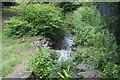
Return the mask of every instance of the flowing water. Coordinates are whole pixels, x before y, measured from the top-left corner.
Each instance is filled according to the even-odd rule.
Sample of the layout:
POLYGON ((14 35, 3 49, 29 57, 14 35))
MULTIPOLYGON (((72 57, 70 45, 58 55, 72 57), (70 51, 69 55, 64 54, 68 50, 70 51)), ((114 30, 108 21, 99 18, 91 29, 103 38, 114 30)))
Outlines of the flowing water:
POLYGON ((61 46, 61 50, 56 50, 56 53, 57 51, 60 55, 60 60, 62 58, 66 59, 70 58, 70 55, 72 51, 71 49, 73 40, 74 40, 74 36, 69 34, 65 34, 64 39, 62 41, 61 46))

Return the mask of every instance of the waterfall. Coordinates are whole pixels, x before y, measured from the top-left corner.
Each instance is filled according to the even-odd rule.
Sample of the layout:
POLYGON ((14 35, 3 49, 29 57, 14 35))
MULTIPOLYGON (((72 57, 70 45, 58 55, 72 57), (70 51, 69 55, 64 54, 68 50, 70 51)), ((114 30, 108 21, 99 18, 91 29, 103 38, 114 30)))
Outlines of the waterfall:
POLYGON ((73 35, 69 34, 66 33, 63 40, 62 39, 61 48, 60 50, 56 50, 56 53, 57 51, 60 55, 60 58, 59 59, 63 58, 66 59, 70 58, 70 55, 72 51, 71 50, 72 44, 74 37, 73 35))

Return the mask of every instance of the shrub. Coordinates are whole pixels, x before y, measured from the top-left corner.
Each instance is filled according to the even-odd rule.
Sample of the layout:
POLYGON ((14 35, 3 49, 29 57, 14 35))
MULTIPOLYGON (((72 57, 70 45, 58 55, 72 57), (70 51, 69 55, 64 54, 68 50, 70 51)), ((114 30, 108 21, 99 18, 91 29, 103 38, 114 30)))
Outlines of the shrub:
POLYGON ((88 6, 95 4, 93 3, 92 3, 88 2, 90 3, 84 2, 62 2, 58 3, 58 6, 62 8, 63 8, 63 12, 65 12, 65 13, 73 11, 80 7, 85 5, 88 6))
POLYGON ((29 61, 26 65, 26 66, 29 70, 31 72, 35 73, 35 77, 38 78, 45 78, 49 76, 50 75, 51 67, 55 64, 54 59, 58 58, 57 57, 56 55, 53 59, 53 55, 52 57, 53 53, 55 56, 55 52, 52 50, 46 49, 42 49, 38 54, 34 54, 30 57, 29 61))
POLYGON ((74 46, 81 45, 87 46, 88 48, 77 52, 76 51, 74 60, 78 62, 78 63, 83 62, 85 63, 93 66, 100 71, 100 72, 103 77, 114 78, 118 78, 119 72, 119 68, 118 70, 119 65, 117 64, 118 62, 119 57, 118 50, 117 52, 118 47, 116 43, 115 36, 111 33, 108 30, 108 29, 104 27, 107 25, 104 21, 104 20, 98 11, 94 6, 90 6, 92 7, 84 7, 78 8, 78 10, 73 13, 73 24, 75 29, 73 30, 75 33, 74 46))
POLYGON ((28 68, 29 73, 30 72, 33 72, 35 74, 35 78, 39 78, 37 79, 42 78, 81 78, 81 76, 78 76, 77 73, 81 71, 77 68, 76 64, 77 63, 73 61, 73 59, 62 60, 58 60, 59 55, 57 55, 57 53, 53 50, 43 48, 38 54, 33 54, 28 61, 28 63, 25 63, 27 68, 28 68))
POLYGON ((37 35, 42 35, 47 36, 47 34, 51 35, 60 34, 61 31, 63 31, 64 23, 63 19, 62 21, 61 9, 54 6, 55 5, 49 4, 33 4, 21 3, 16 7, 14 7, 15 11, 17 9, 19 13, 18 14, 18 15, 13 18, 12 18, 5 23, 7 23, 6 32, 7 34, 11 33, 10 36, 13 37, 20 37, 24 35, 27 35, 28 34, 32 36, 37 35), (16 29, 16 33, 15 31, 16 29), (19 35, 21 36, 18 36, 19 35))
POLYGON ((103 19, 97 9, 93 6, 89 7, 82 7, 78 8, 78 10, 74 12, 72 18, 73 16, 73 23, 74 27, 73 31, 75 32, 74 46, 81 45, 89 46, 93 46, 97 48, 107 48, 107 49, 112 51, 114 52, 117 46, 115 41, 116 41, 114 36, 112 35, 114 34, 110 34, 108 30, 105 28, 104 28, 106 24, 103 21, 103 19))
POLYGON ((120 76, 120 65, 118 65, 112 62, 108 62, 105 66, 103 71, 105 76, 105 77, 110 78, 120 78, 119 74, 120 76))
POLYGON ((64 9, 63 12, 67 12, 72 11, 76 9, 82 5, 82 3, 76 2, 61 2, 57 4, 59 5, 58 6, 64 9))
POLYGON ((76 61, 75 63, 72 59, 64 60, 58 60, 59 55, 53 50, 51 50, 43 48, 38 54, 34 54, 29 58, 28 63, 25 63, 27 68, 28 68, 28 72, 33 72, 35 74, 35 78, 81 78, 81 76, 78 76, 77 73, 81 71, 76 67, 76 61))
POLYGON ((84 6, 79 8, 75 11, 72 13, 68 15, 66 19, 72 22, 68 24, 73 24, 73 26, 71 27, 72 26, 68 27, 73 29, 70 30, 75 33, 75 37, 74 41, 73 46, 83 45, 89 47, 86 49, 84 49, 80 51, 74 53, 75 55, 74 59, 77 63, 81 63, 82 62, 93 66, 101 72, 103 72, 104 77, 114 78, 118 78, 119 72, 119 61, 118 63, 119 55, 119 49, 117 44, 116 43, 115 36, 111 33, 109 32, 107 28, 105 28, 107 24, 108 25, 105 21, 104 23, 104 19, 100 14, 99 12, 94 5, 88 6, 90 7, 84 6), (110 71, 111 69, 111 73, 110 71))
POLYGON ((120 60, 118 60, 119 57, 116 51, 114 54, 113 52, 109 53, 107 50, 106 48, 106 50, 101 48, 97 48, 91 47, 90 48, 84 49, 80 51, 76 52, 75 53, 74 61, 78 62, 76 63, 80 63, 82 62, 86 64, 88 64, 94 66, 94 68, 95 68, 100 71, 98 72, 100 73, 102 77, 111 78, 119 78, 118 74, 119 75, 120 75, 119 70, 120 70, 119 67, 120 67, 119 64, 116 63, 120 60))
POLYGON ((67 24, 65 25, 67 30, 68 30, 68 32, 72 33, 74 29, 73 23, 73 19, 75 19, 71 16, 73 16, 73 13, 71 11, 70 13, 66 13, 65 16, 65 20, 67 24))
POLYGON ((51 75, 50 73, 49 78, 79 78, 82 76, 78 76, 77 73, 81 71, 76 67, 76 62, 75 62, 71 59, 67 59, 69 60, 61 60, 57 61, 55 65, 51 68, 51 75))
POLYGON ((105 30, 105 29, 100 31, 96 31, 97 29, 93 26, 85 26, 85 27, 79 30, 77 30, 77 31, 74 42, 75 46, 77 44, 78 45, 79 44, 87 46, 93 46, 97 48, 106 48, 110 51, 114 51, 113 52, 116 50, 117 46, 116 41, 115 43, 115 38, 112 33, 111 35, 108 31, 109 30, 105 30))
POLYGON ((96 65, 95 64, 94 61, 98 61, 102 56, 103 55, 107 53, 107 50, 104 49, 104 52, 102 48, 97 49, 99 48, 89 47, 91 48, 84 49, 80 51, 74 53, 75 55, 74 60, 78 62, 79 63, 84 61, 86 63, 91 65, 94 65, 98 67, 100 66, 96 65), (94 64, 93 64, 93 63, 94 63, 94 64))
POLYGON ((24 35, 33 35, 36 33, 32 32, 32 28, 33 26, 29 23, 26 21, 25 21, 18 17, 12 17, 12 19, 11 17, 9 21, 5 21, 6 24, 7 22, 6 26, 7 26, 5 30, 4 29, 6 36, 10 37, 14 37, 13 38, 15 37, 18 38, 23 36, 24 35))
POLYGON ((80 24, 82 26, 80 27, 87 25, 95 26, 100 25, 101 25, 102 21, 102 19, 99 12, 98 11, 95 7, 96 6, 86 7, 85 6, 83 7, 78 8, 75 12, 74 10, 73 17, 74 17, 73 24, 76 26, 74 27, 79 27, 80 24))

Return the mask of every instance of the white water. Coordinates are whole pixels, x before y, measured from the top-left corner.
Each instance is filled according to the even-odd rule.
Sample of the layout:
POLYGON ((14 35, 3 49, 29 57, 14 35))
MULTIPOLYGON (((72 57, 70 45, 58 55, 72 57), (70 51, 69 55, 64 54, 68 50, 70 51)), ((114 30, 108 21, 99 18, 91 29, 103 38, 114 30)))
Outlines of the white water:
POLYGON ((60 55, 60 58, 59 59, 63 58, 66 59, 70 58, 71 51, 72 43, 74 38, 73 35, 68 35, 67 33, 64 37, 63 42, 62 40, 62 45, 61 50, 56 50, 56 53, 57 51, 60 55))

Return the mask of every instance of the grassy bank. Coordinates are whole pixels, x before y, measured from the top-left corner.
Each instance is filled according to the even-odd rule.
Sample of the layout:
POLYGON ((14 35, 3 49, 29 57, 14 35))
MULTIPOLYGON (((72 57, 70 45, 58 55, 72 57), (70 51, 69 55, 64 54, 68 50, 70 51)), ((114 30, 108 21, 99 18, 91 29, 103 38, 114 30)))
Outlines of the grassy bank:
POLYGON ((35 48, 37 47, 32 48, 34 47, 29 45, 29 44, 31 41, 30 40, 22 41, 13 39, 8 39, 2 38, 2 55, 0 55, 1 59, 2 57, 2 62, 1 60, 0 64, 2 64, 2 69, 0 69, 0 72, 3 72, 1 73, 0 74, 0 77, 4 77, 8 75, 12 72, 12 68, 17 64, 21 63, 22 60, 31 55, 28 54, 30 53, 26 53, 26 50, 30 48, 36 49, 35 48), (22 43, 23 42, 27 43, 25 45, 21 45, 22 43))

